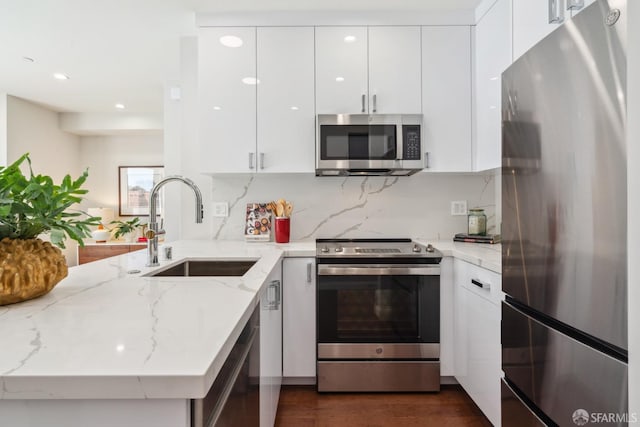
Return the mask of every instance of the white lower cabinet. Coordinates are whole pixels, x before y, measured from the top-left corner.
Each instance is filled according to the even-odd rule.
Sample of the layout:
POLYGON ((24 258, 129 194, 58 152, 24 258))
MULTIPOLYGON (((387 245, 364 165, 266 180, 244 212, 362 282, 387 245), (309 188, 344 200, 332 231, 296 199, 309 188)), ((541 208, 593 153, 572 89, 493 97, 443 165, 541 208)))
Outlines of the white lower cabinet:
POLYGON ((260 427, 274 427, 282 378, 282 269, 279 263, 269 275, 265 284, 266 288, 263 292, 260 301, 260 419, 260 427))
POLYGON ((315 258, 286 258, 283 262, 283 380, 288 384, 314 384, 316 376, 316 297, 315 258))
POLYGON ((454 262, 454 289, 455 311, 454 331, 455 339, 455 376, 457 380, 494 426, 500 426, 500 389, 501 367, 500 325, 501 319, 500 302, 501 275, 457 259, 454 262))

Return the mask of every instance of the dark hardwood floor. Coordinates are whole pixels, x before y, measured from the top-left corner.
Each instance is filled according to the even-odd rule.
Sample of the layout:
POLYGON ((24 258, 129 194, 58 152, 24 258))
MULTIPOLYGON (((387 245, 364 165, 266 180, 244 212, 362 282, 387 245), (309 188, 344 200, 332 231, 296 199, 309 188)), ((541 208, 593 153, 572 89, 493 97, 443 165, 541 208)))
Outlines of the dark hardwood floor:
POLYGON ((440 393, 317 393, 313 386, 282 386, 276 420, 276 427, 377 427, 398 426, 402 427, 445 426, 492 426, 460 386, 442 386, 440 393))

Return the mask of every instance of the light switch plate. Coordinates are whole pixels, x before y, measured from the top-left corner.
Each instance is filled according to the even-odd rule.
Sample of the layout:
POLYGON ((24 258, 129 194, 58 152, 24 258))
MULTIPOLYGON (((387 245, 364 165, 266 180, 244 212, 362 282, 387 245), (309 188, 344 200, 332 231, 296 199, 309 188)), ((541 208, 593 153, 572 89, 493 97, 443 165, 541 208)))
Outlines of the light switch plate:
POLYGON ((467 215, 468 211, 467 210, 467 202, 466 200, 464 201, 451 201, 451 215, 454 216, 462 216, 467 215))
POLYGON ((213 201, 212 206, 213 217, 228 217, 229 213, 228 210, 228 203, 226 202, 214 202, 213 201))

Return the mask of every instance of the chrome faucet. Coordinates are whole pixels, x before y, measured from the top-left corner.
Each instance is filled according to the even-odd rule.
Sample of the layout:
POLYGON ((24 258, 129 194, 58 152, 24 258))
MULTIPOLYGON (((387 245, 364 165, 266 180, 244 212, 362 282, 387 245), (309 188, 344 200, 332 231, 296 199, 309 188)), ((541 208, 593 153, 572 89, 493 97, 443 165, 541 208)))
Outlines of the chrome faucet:
POLYGON ((158 192, 167 183, 173 181, 178 181, 182 182, 191 188, 195 194, 195 199, 196 223, 202 223, 203 219, 203 209, 201 192, 195 183, 191 179, 176 175, 165 177, 152 188, 150 195, 149 223, 149 227, 144 237, 147 237, 148 257, 147 266, 158 266, 158 235, 165 234, 165 230, 159 228, 156 219, 158 192))

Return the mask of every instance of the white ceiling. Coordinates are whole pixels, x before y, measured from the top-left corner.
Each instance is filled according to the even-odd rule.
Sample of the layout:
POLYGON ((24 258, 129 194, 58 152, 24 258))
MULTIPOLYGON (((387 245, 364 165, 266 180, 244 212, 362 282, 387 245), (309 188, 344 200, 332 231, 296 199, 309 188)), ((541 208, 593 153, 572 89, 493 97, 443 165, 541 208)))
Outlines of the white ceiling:
POLYGON ((127 112, 162 112, 163 87, 165 83, 179 81, 179 37, 196 34, 195 13, 202 12, 305 10, 443 10, 474 9, 481 0, 26 0, 0 0, 0 91, 46 105, 57 111, 76 112, 114 112, 116 103, 124 104, 127 112), (55 72, 67 74, 71 79, 62 82, 53 78, 55 72), (26 61, 24 57, 33 58, 34 62, 26 61))

